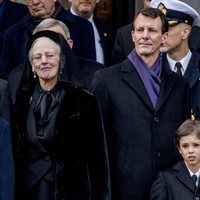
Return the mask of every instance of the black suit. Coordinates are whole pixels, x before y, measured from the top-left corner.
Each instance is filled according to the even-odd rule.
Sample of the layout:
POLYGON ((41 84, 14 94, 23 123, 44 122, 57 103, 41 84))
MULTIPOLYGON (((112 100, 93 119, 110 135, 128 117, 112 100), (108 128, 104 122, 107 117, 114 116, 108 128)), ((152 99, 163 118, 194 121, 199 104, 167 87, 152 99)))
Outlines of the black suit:
POLYGON ((111 53, 112 51, 114 40, 115 35, 115 31, 114 30, 110 24, 104 23, 96 19, 94 19, 94 22, 98 31, 100 38, 100 43, 102 47, 104 55, 105 66, 109 66, 110 64, 111 53))
POLYGON ((159 173, 157 178, 153 184, 152 187, 150 194, 150 200, 186 200, 199 199, 200 197, 200 190, 199 186, 196 190, 194 182, 190 176, 190 175, 185 165, 182 161, 180 161, 171 169, 166 170, 159 173))
POLYGON ((113 47, 112 54, 112 58, 111 60, 112 64, 116 64, 121 62, 127 58, 127 57, 134 47, 134 42, 132 40, 131 33, 132 29, 132 25, 130 24, 127 25, 122 27, 118 29, 116 34, 115 41, 113 47))
MULTIPOLYGON (((114 41, 115 32, 112 26, 111 25, 100 21, 94 17, 93 20, 99 34, 100 40, 100 44, 102 48, 103 52, 104 60, 104 64, 105 66, 109 66, 110 64, 111 53, 114 41)), ((67 11, 71 13, 70 9, 67 11)), ((94 43, 95 46, 95 41, 93 41, 94 43)), ((95 35, 94 36, 95 38, 95 35)))
POLYGON ((179 155, 173 141, 175 133, 178 127, 186 118, 189 111, 189 86, 187 80, 170 71, 163 69, 161 75, 161 83, 160 94, 158 98, 158 104, 155 111, 146 90, 140 77, 132 63, 128 59, 119 64, 99 71, 95 73, 94 79, 90 90, 96 95, 100 103, 104 121, 109 152, 110 160, 112 191, 113 200, 143 200, 147 199, 151 185, 158 172, 162 169, 167 169, 170 165, 171 167, 179 160, 179 155))

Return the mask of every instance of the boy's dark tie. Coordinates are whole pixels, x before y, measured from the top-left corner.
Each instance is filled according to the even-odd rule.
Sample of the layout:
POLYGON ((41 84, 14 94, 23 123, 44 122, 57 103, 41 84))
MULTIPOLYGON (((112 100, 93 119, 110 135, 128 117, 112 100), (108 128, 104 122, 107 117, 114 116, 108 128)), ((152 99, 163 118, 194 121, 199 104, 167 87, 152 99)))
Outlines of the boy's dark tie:
POLYGON ((192 175, 192 178, 195 184, 196 187, 197 185, 197 176, 196 175, 192 175))

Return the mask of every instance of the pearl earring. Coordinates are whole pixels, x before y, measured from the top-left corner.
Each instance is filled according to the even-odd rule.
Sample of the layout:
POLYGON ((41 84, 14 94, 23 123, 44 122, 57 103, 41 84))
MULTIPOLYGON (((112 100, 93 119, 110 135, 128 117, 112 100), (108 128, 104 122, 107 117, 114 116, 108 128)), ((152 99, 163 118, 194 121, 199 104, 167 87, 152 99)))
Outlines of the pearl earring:
POLYGON ((33 73, 33 78, 36 78, 36 74, 34 70, 33 73))

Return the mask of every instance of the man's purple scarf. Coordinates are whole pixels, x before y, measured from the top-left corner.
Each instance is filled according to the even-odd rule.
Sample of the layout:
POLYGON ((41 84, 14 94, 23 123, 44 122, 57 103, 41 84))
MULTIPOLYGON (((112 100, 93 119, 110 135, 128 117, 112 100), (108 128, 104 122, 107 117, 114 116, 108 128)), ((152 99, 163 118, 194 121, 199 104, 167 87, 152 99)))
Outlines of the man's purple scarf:
POLYGON ((151 68, 148 68, 146 64, 144 62, 138 55, 134 49, 128 56, 128 58, 132 63, 137 71, 146 89, 154 108, 156 107, 156 105, 159 94, 161 82, 161 72, 162 68, 161 61, 161 56, 159 56, 151 68))

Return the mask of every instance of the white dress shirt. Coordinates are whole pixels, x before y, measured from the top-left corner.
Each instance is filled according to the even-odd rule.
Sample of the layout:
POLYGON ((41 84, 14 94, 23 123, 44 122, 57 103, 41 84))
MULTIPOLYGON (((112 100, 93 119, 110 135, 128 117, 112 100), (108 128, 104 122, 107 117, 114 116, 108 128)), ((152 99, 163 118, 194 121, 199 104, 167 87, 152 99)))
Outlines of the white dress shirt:
POLYGON ((186 70, 192 55, 191 51, 189 49, 189 51, 186 56, 179 61, 176 61, 172 59, 168 56, 168 53, 167 55, 167 59, 169 63, 170 69, 175 72, 176 72, 177 69, 175 67, 176 62, 180 62, 182 66, 181 71, 183 75, 184 75, 184 74, 186 70))
MULTIPOLYGON (((102 49, 100 36, 95 24, 93 18, 93 14, 88 20, 92 25, 94 33, 95 44, 96 56, 96 61, 100 62, 100 63, 104 64, 104 56, 103 49, 102 49)), ((74 15, 79 16, 71 9, 73 8, 70 8, 70 12, 74 15)))

